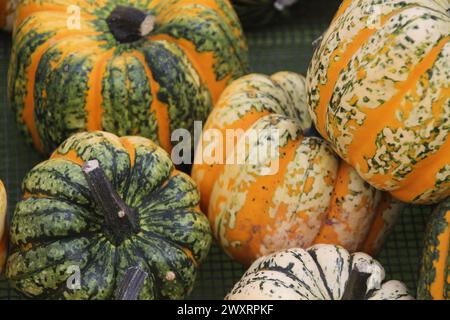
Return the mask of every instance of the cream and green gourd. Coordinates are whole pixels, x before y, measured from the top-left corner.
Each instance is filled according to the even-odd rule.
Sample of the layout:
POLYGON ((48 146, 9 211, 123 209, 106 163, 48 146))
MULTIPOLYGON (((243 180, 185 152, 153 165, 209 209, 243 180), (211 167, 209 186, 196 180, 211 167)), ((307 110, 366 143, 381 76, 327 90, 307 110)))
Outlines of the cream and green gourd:
POLYGON ((255 261, 227 296, 226 300, 409 300, 413 299, 404 284, 396 280, 384 281, 385 272, 382 266, 375 260, 366 254, 362 253, 355 253, 351 254, 343 248, 338 246, 320 244, 307 249, 292 249, 280 251, 268 256, 262 257, 255 261))

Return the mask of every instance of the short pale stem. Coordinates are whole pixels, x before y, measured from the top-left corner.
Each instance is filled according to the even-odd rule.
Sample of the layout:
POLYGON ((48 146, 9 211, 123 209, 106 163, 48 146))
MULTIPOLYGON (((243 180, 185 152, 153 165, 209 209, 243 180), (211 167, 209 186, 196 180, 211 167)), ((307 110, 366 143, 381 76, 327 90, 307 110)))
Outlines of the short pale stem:
POLYGON ((154 30, 156 21, 155 16, 146 13, 136 8, 124 6, 117 6, 109 15, 106 21, 111 32, 117 41, 121 43, 129 43, 137 41, 149 35, 154 30))

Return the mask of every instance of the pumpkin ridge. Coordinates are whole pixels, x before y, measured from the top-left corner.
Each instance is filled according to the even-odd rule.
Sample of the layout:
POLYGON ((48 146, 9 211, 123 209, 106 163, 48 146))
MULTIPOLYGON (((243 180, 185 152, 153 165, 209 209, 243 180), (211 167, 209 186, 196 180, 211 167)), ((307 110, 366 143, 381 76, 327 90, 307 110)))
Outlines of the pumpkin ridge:
POLYGON ((401 87, 393 97, 377 108, 365 110, 366 115, 366 119, 363 126, 353 135, 353 143, 350 144, 348 152, 350 161, 357 164, 362 172, 367 172, 367 163, 356 162, 356 158, 362 155, 364 155, 370 158, 373 153, 368 150, 374 147, 370 144, 354 143, 363 137, 369 141, 375 141, 374 137, 380 130, 384 126, 389 126, 384 122, 380 121, 381 117, 391 118, 393 123, 399 123, 393 115, 396 111, 395 105, 398 105, 401 100, 407 92, 411 90, 417 83, 422 75, 426 73, 429 69, 433 67, 434 62, 439 58, 441 51, 450 39, 450 36, 446 36, 437 43, 427 54, 413 70, 407 80, 403 81, 401 87))
MULTIPOLYGON (((68 255, 58 260, 56 260, 51 263, 36 269, 34 271, 26 273, 23 272, 18 275, 13 276, 7 271, 6 275, 10 281, 18 281, 26 279, 28 277, 33 276, 43 271, 43 270, 51 268, 60 264, 69 259, 73 256, 68 255)), ((21 253, 22 249, 18 246, 14 245, 11 252, 10 257, 21 253)), ((99 243, 99 241, 91 241, 85 238, 83 238, 89 242, 88 249, 95 245, 99 243)), ((39 249, 46 245, 52 245, 57 242, 51 243, 43 244, 39 247, 34 247, 30 250, 39 249)), ((67 240, 71 241, 76 239, 72 239, 66 238, 68 239, 62 239, 58 241, 67 240)))
POLYGON ((169 106, 158 99, 154 99, 157 97, 161 87, 155 78, 146 61, 144 54, 138 51, 133 52, 134 55, 142 65, 144 69, 148 79, 153 100, 149 106, 152 113, 156 115, 157 122, 158 140, 161 146, 166 150, 172 150, 172 145, 170 139, 170 127, 169 106))
MULTIPOLYGON (((327 119, 325 110, 327 110, 334 94, 334 90, 341 74, 348 66, 348 65, 356 53, 361 49, 360 45, 368 41, 379 29, 373 28, 366 28, 360 30, 348 43, 340 43, 339 47, 333 53, 330 57, 331 61, 335 60, 335 57, 340 56, 340 60, 329 66, 326 75, 327 84, 319 84, 317 89, 320 93, 321 97, 317 105, 313 107, 315 113, 318 115, 316 123, 316 127, 325 139, 329 140, 329 134, 327 128, 327 119), (342 51, 342 44, 347 45, 344 51, 342 51)), ((384 26, 391 18, 405 10, 411 7, 408 5, 404 7, 394 10, 388 14, 381 17, 380 26, 384 26)))
MULTIPOLYGON (((51 48, 53 41, 61 40, 73 36, 73 34, 69 33, 63 33, 61 34, 57 34, 53 36, 48 39, 37 48, 33 53, 31 59, 32 59, 27 71, 27 77, 28 81, 27 86, 27 93, 25 99, 25 107, 22 111, 22 117, 24 122, 27 126, 32 138, 36 148, 42 153, 44 149, 43 143, 40 137, 35 121, 35 114, 34 116, 35 104, 34 96, 35 94, 35 83, 37 72, 39 67, 39 63, 44 55, 48 52, 46 51, 51 48)), ((91 32, 82 35, 92 34, 91 32)))
POLYGON ((102 85, 103 82, 101 80, 106 70, 107 66, 107 61, 113 56, 115 49, 110 49, 99 56, 94 64, 89 77, 88 82, 88 91, 86 97, 86 114, 87 120, 86 127, 87 131, 95 131, 103 129, 102 123, 101 116, 103 112, 102 109, 103 100, 102 85))

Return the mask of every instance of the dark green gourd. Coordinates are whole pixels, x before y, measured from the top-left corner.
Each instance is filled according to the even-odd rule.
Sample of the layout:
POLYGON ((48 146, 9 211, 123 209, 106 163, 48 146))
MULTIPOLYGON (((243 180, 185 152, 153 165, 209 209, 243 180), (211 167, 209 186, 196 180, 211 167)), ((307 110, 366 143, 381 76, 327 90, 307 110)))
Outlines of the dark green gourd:
POLYGON ((64 142, 48 160, 35 167, 26 177, 23 183, 24 198, 17 206, 11 225, 12 251, 7 261, 6 275, 14 287, 28 297, 43 299, 183 299, 192 289, 198 266, 207 255, 211 241, 210 227, 206 218, 199 210, 199 194, 193 181, 186 175, 175 170, 167 153, 148 139, 137 137, 119 137, 105 132, 78 133, 64 142), (79 271, 78 288, 75 269, 79 271))

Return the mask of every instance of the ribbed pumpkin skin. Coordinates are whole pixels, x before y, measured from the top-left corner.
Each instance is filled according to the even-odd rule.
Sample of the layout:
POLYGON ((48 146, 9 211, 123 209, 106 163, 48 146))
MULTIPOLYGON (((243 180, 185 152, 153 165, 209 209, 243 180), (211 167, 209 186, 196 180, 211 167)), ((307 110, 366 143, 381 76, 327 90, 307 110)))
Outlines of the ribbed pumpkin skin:
POLYGON ((7 223, 7 196, 5 188, 1 180, 0 181, 0 273, 3 272, 4 267, 6 259, 8 247, 8 235, 6 223, 7 223))
POLYGON ((17 6, 18 0, 0 0, 0 30, 10 31, 12 30, 13 22, 13 18, 16 6, 17 6))
POLYGON ((192 289, 198 265, 206 257, 211 241, 210 228, 207 219, 199 210, 199 196, 196 186, 188 176, 175 170, 167 153, 149 140, 138 137, 119 137, 103 132, 75 134, 62 144, 49 160, 38 165, 27 175, 23 183, 24 199, 17 205, 11 226, 12 252, 8 258, 6 274, 13 286, 29 297, 43 299, 114 299, 114 291, 129 267, 139 265, 149 274, 138 299, 181 299, 192 289), (90 159, 98 159, 107 177, 126 204, 137 210, 140 231, 131 235, 117 246, 109 239, 104 213, 96 206, 80 166, 90 159), (79 266, 81 273, 81 290, 68 290, 65 282, 71 274, 66 271, 72 265, 79 266))
POLYGON ((398 281, 384 281, 385 273, 381 265, 369 256, 363 253, 355 253, 351 254, 343 248, 338 246, 320 244, 305 250, 297 248, 281 251, 259 259, 252 265, 228 295, 226 300, 340 300, 344 299, 352 270, 361 266, 371 268, 367 270, 370 275, 366 292, 362 296, 354 299, 375 300, 412 300, 405 285, 398 281))
MULTIPOLYGON (((219 102, 213 110, 205 127, 205 133, 210 129, 218 129, 225 137, 227 129, 255 130, 259 138, 249 146, 249 154, 256 154, 257 148, 267 142, 272 130, 279 130, 279 145, 275 146, 280 155, 278 171, 274 175, 262 176, 262 168, 270 166, 270 159, 264 158, 256 164, 249 163, 245 164, 200 164, 200 149, 197 153, 192 176, 199 186, 203 211, 207 212, 214 234, 225 251, 236 260, 247 265, 259 257, 279 250, 294 247, 307 247, 315 243, 328 243, 342 245, 351 251, 360 250, 371 252, 378 249, 402 208, 402 204, 392 199, 388 194, 377 191, 362 180, 353 169, 340 160, 324 140, 314 137, 303 137, 303 131, 312 125, 306 107, 306 94, 303 77, 295 73, 281 72, 270 77, 256 74, 246 76, 232 83, 224 92, 219 102)), ((203 142, 203 149, 220 149, 218 145, 211 147, 217 140, 203 142)))
POLYGON ((247 70, 247 48, 237 16, 227 0, 177 0, 127 1, 125 5, 139 9, 156 17, 155 29, 144 39, 127 44, 118 42, 111 32, 106 20, 112 11, 124 1, 112 0, 91 1, 83 0, 30 0, 19 5, 9 73, 9 98, 21 128, 39 150, 45 153, 51 152, 65 139, 75 132, 102 130, 121 135, 138 135, 150 138, 167 150, 171 149, 170 135, 172 130, 181 128, 192 129, 194 120, 204 120, 218 97, 229 81, 243 75, 247 70), (68 28, 68 7, 75 4, 81 9, 81 29, 68 28))
POLYGON ((434 212, 429 223, 425 238, 425 244, 418 287, 417 298, 423 300, 450 300, 450 198, 439 205, 434 212))
POLYGON ((450 16, 446 10, 450 9, 450 1, 416 0, 369 1, 365 0, 344 0, 314 56, 307 75, 308 105, 317 128, 338 154, 358 171, 362 178, 378 189, 388 191, 397 198, 409 203, 428 204, 439 202, 450 195, 450 16))

